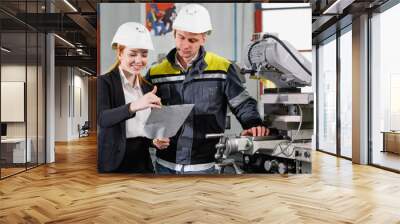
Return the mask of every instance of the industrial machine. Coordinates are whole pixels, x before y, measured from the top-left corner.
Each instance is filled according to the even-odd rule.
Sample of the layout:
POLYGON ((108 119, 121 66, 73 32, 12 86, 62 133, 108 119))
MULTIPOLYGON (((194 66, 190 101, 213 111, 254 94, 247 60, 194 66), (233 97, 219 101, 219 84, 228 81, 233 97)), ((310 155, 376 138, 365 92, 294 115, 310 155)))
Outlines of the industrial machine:
POLYGON ((227 136, 223 134, 208 134, 205 138, 219 138, 219 142, 216 146, 217 151, 215 155, 217 168, 221 174, 228 167, 233 167, 236 173, 278 173, 282 174, 293 173, 311 173, 311 139, 313 131, 313 92, 303 92, 301 87, 311 86, 312 79, 311 68, 311 63, 288 42, 279 39, 275 34, 256 34, 246 50, 247 56, 245 62, 245 68, 241 69, 242 75, 250 73, 250 78, 271 80, 277 88, 265 89, 261 97, 263 108, 262 114, 265 124, 271 131, 270 136, 261 137, 227 136))

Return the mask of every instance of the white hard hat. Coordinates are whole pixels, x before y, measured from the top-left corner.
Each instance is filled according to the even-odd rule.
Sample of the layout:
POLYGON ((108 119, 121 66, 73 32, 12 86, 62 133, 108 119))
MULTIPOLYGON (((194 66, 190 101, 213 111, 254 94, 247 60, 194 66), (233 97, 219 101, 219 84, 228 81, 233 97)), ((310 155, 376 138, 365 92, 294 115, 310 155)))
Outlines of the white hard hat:
POLYGON ((133 22, 128 22, 121 25, 120 26, 116 32, 111 43, 112 48, 114 49, 117 45, 118 44, 131 48, 143 49, 154 50, 153 44, 152 42, 150 33, 146 27, 139 23, 133 22))
POLYGON ((211 21, 209 13, 207 9, 202 6, 198 4, 189 4, 183 7, 182 7, 180 11, 178 12, 177 16, 173 22, 173 29, 185 31, 193 33, 203 33, 207 32, 210 33, 212 29, 211 21))

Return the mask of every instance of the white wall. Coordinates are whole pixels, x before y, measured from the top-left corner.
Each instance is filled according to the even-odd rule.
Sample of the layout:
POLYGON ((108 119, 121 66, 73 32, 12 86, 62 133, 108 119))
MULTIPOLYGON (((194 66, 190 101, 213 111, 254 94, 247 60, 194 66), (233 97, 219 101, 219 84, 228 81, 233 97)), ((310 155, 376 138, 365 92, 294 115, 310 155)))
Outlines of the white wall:
POLYGON ((55 70, 55 127, 56 125, 55 132, 55 141, 68 141, 67 133, 68 133, 67 127, 68 107, 68 102, 69 98, 68 93, 68 86, 69 82, 68 69, 67 67, 56 67, 55 70))
POLYGON ((78 124, 83 125, 88 119, 88 78, 81 72, 75 68, 69 67, 56 67, 55 96, 55 122, 56 126, 55 141, 67 141, 79 138, 78 137, 78 124), (77 105, 81 105, 82 109, 82 114, 80 114, 77 105), (81 102, 79 102, 79 94, 77 90, 80 90, 80 98, 81 102))
MULTIPOLYGON (((279 38, 289 41, 296 49, 301 50, 311 50, 312 46, 311 16, 312 16, 311 7, 310 8, 290 9, 281 9, 267 10, 263 11, 262 15, 263 19, 262 23, 263 27, 263 32, 277 33, 279 38)), ((276 5, 269 3, 263 5, 263 7, 270 5, 276 5)), ((311 54, 307 55, 308 59, 311 60, 311 54)), ((309 6, 308 2, 303 4, 303 6, 309 6)), ((289 6, 292 4, 283 4, 289 6)))
POLYGON ((80 72, 81 71, 75 69, 74 72, 74 80, 73 84, 75 92, 71 93, 75 95, 71 97, 74 99, 73 106, 74 104, 74 113, 72 113, 72 115, 71 134, 73 138, 78 138, 78 128, 77 130, 78 123, 81 127, 83 125, 85 121, 88 121, 88 104, 89 106, 88 99, 88 77, 86 76, 81 76, 84 74, 80 72), (81 114, 79 110, 79 109, 81 109, 81 114), (80 91, 80 93, 77 92, 80 91))

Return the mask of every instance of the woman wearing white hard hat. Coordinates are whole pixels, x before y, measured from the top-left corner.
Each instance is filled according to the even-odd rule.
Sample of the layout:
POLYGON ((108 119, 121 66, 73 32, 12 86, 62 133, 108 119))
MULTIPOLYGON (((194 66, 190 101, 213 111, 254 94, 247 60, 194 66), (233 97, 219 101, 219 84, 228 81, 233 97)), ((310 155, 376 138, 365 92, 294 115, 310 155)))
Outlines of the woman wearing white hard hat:
MULTIPOLYGON (((98 138, 98 172, 105 172, 154 173, 149 151, 151 140, 144 137, 144 122, 149 115, 151 108, 160 108, 160 98, 155 95, 157 88, 146 82, 141 75, 141 71, 147 64, 149 50, 153 50, 153 46, 149 31, 141 24, 133 22, 129 22, 121 25, 116 32, 112 41, 111 46, 116 52, 116 62, 108 73, 98 78, 97 94, 98 120, 99 129, 98 138)), ((164 141, 153 142, 155 146, 160 149, 166 148, 170 141, 167 139, 164 141)))

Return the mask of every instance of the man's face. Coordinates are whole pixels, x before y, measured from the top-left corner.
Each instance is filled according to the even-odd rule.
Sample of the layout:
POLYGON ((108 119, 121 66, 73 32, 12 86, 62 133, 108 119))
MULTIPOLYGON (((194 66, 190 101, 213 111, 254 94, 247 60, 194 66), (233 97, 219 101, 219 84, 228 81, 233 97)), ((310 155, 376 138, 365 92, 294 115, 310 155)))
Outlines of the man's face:
POLYGON ((188 62, 197 54, 200 48, 200 47, 204 45, 206 40, 206 34, 204 33, 198 34, 184 31, 176 30, 175 37, 175 41, 178 55, 185 61, 188 62))

